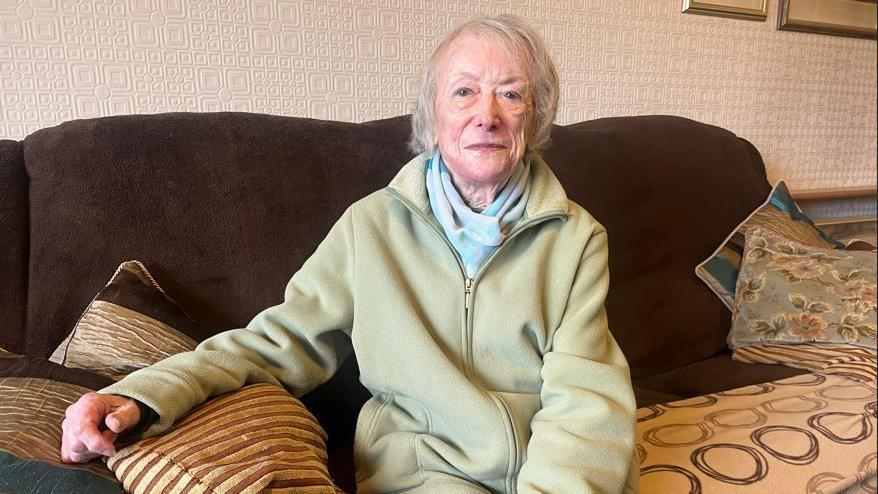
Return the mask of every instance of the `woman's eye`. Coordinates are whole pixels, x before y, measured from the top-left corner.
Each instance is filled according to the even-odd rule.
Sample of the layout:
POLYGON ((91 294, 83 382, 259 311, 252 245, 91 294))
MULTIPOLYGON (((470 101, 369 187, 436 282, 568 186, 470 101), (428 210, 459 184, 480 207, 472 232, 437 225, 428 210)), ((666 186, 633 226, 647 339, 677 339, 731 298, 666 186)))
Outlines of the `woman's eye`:
POLYGON ((503 96, 507 99, 514 101, 520 101, 523 97, 518 93, 514 91, 507 91, 503 93, 503 96))
POLYGON ((471 94, 472 92, 470 89, 466 88, 460 88, 456 90, 454 94, 457 96, 466 96, 471 94))

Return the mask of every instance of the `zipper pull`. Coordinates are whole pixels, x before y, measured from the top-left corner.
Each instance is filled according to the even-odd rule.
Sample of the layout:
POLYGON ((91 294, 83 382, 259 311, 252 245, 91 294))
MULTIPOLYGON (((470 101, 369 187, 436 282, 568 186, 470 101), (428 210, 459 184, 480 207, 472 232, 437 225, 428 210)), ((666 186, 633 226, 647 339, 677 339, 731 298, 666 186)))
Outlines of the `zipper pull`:
POLYGON ((470 307, 470 298, 472 290, 471 289, 473 280, 469 278, 467 278, 465 282, 465 309, 469 309, 470 307))

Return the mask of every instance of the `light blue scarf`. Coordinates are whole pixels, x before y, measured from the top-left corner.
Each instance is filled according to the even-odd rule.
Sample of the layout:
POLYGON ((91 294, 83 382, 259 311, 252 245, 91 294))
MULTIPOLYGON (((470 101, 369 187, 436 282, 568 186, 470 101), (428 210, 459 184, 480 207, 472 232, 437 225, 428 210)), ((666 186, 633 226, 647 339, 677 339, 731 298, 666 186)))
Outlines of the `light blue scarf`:
POLYGON ((478 269, 488 257, 500 244, 515 224, 523 215, 530 191, 529 182, 529 162, 526 160, 519 165, 490 206, 480 213, 473 211, 464 201, 452 183, 451 175, 437 151, 430 159, 427 165, 426 184, 432 211, 452 245, 461 258, 468 278, 474 277, 478 269))

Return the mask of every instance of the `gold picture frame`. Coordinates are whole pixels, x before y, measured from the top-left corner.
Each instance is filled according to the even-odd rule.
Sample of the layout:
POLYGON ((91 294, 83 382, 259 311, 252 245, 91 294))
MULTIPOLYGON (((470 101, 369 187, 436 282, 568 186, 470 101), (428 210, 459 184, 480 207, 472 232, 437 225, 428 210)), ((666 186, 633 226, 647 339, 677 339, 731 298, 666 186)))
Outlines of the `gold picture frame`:
POLYGON ((878 30, 876 30, 876 20, 878 20, 878 3, 874 0, 780 0, 778 19, 778 29, 785 30, 874 39, 878 38, 878 30))
POLYGON ((768 0, 712 0, 708 1, 690 0, 683 0, 682 13, 688 13, 701 14, 735 18, 758 21, 765 21, 767 18, 768 4, 768 0))

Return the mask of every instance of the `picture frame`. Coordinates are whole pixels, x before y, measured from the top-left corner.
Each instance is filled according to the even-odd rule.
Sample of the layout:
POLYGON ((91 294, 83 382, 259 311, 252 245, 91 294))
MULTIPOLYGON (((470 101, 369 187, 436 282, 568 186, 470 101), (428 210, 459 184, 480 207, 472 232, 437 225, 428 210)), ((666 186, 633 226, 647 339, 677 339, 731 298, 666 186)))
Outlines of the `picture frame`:
POLYGON ((768 0, 712 0, 708 1, 694 0, 683 0, 682 13, 689 13, 710 15, 734 18, 758 21, 765 21, 767 18, 768 6, 768 0))
POLYGON ((878 39, 878 30, 876 30, 876 18, 878 18, 878 1, 874 0, 779 0, 778 19, 778 30, 785 30, 874 39, 878 39))

